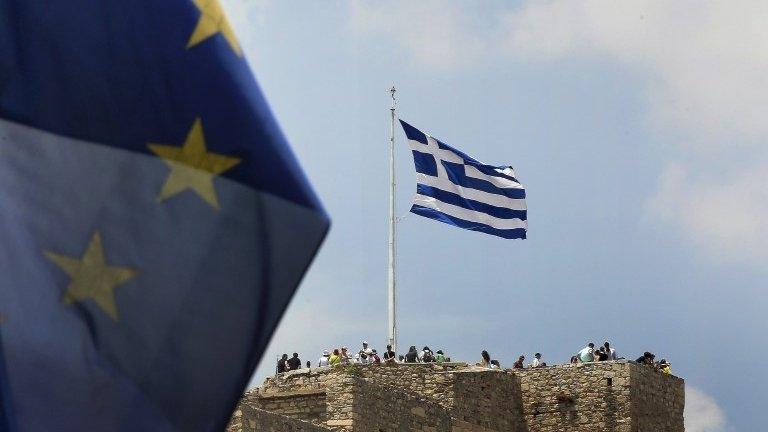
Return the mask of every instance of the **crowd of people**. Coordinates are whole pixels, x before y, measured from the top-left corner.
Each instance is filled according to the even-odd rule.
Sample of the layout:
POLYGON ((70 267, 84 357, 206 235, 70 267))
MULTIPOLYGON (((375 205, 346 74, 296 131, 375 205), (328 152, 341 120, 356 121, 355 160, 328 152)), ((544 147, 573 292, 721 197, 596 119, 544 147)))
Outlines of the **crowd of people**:
MULTIPOLYGON (((595 344, 591 342, 571 358, 571 363, 582 363, 608 361, 623 359, 623 357, 619 357, 615 349, 611 347, 609 342, 605 341, 602 347, 595 348, 595 344)), ((655 362, 655 355, 646 351, 644 354, 635 360, 636 363, 653 367, 657 370, 667 374, 671 374, 671 365, 665 358, 655 362)))
POLYGON ((418 351, 415 346, 410 346, 409 350, 405 356, 400 356, 397 358, 397 362, 406 363, 439 363, 450 362, 450 358, 445 356, 444 352, 440 349, 434 352, 427 346, 424 346, 422 350, 418 351))
POLYGON ((618 355, 615 349, 611 347, 609 342, 607 341, 600 347, 596 349, 594 343, 590 342, 575 355, 571 357, 570 363, 583 363, 601 361, 609 361, 622 359, 618 355))
MULTIPOLYGON (((330 350, 325 350, 316 363, 317 367, 327 367, 336 365, 396 363, 440 363, 451 362, 450 358, 440 349, 433 351, 426 345, 419 351, 415 345, 410 346, 406 354, 398 356, 389 344, 381 357, 376 349, 371 348, 367 341, 362 341, 362 348, 353 354, 346 346, 330 350)), ((603 345, 597 349, 592 341, 570 358, 571 364, 611 361, 623 359, 607 340, 603 345)), ((663 373, 671 374, 671 364, 665 359, 655 362, 655 355, 650 352, 646 352, 636 360, 637 363, 650 366, 663 373)), ((290 359, 286 353, 277 362, 277 373, 286 372, 299 369, 303 366, 298 354, 294 353, 290 359)), ((533 360, 526 367, 524 355, 520 355, 512 365, 512 369, 536 368, 546 367, 547 363, 543 359, 541 353, 537 352, 533 355, 533 360)), ((487 350, 482 350, 480 360, 476 366, 492 369, 502 369, 501 363, 497 359, 492 359, 487 350)), ((306 368, 312 368, 311 361, 306 361, 306 368)))
POLYGON ((656 363, 655 359, 655 355, 649 352, 645 352, 643 355, 636 359, 636 363, 647 365, 653 367, 657 370, 663 373, 667 374, 671 374, 671 364, 666 359, 662 359, 656 363))
MULTIPOLYGON (((362 348, 353 354, 346 346, 324 351, 317 361, 316 367, 326 367, 335 365, 397 363, 436 363, 451 362, 442 350, 433 351, 426 345, 420 352, 415 346, 411 346, 406 354, 397 356, 389 344, 382 356, 378 351, 370 347, 367 341, 362 341, 362 348)), ((276 372, 281 373, 300 369, 302 364, 297 353, 293 353, 293 357, 289 358, 287 354, 283 354, 277 363, 276 372)), ((307 362, 307 367, 312 367, 311 362, 307 362)))

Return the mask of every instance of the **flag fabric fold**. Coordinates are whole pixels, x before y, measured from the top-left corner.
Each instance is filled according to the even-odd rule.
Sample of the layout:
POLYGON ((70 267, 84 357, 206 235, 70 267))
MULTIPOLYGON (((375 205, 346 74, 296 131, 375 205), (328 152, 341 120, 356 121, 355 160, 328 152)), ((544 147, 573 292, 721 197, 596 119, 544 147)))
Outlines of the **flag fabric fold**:
POLYGON ((527 208, 525 200, 525 188, 517 179, 512 166, 493 166, 481 163, 456 149, 420 131, 404 121, 400 120, 413 155, 417 177, 417 189, 410 212, 462 228, 510 239, 525 239, 527 235, 527 208))
POLYGON ((329 228, 329 219, 270 112, 218 1, 186 0, 149 1, 73 0, 66 2, 12 0, 0 2, 0 274, 0 393, 1 413, 12 413, 11 431, 221 431, 225 427, 276 326, 329 228))

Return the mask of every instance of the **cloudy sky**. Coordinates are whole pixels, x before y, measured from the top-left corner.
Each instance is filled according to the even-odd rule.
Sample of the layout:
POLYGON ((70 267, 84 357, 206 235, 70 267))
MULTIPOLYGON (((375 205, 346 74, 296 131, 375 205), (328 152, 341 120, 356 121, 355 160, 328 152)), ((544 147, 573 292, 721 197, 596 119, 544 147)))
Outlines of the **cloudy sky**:
POLYGON ((476 360, 483 348, 508 366, 518 354, 540 351, 550 363, 564 362, 587 341, 610 340, 622 355, 633 358, 648 349, 669 360, 687 383, 686 425, 689 432, 756 431, 768 423, 768 375, 761 361, 767 357, 768 203, 768 3, 762 1, 608 0, 498 1, 286 2, 255 0, 223 1, 268 100, 334 222, 331 233, 286 314, 252 383, 256 385, 273 370, 276 354, 297 351, 313 362, 322 350, 345 344, 356 348, 364 338, 380 349, 386 341, 386 272, 389 86, 398 86, 398 116, 480 160, 497 165, 512 164, 528 190, 529 240, 511 241, 465 231, 406 213, 415 188, 412 162, 401 131, 397 131, 397 151, 398 261, 400 345, 427 345, 445 350, 453 359, 476 360))

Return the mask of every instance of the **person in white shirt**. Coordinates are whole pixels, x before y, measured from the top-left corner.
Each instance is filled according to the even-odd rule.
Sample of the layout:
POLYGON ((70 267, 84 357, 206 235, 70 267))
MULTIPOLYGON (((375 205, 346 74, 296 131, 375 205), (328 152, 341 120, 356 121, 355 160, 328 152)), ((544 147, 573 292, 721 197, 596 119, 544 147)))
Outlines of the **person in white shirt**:
POLYGON ((592 362, 594 361, 594 343, 590 342, 586 347, 579 351, 577 355, 578 358, 581 363, 592 362))
POLYGON ((605 349, 609 356, 608 360, 618 360, 618 356, 615 349, 610 347, 610 345, 608 341, 607 340, 604 344, 605 349))
POLYGON ((372 355, 373 351, 369 346, 368 342, 367 341, 363 341, 362 343, 363 347, 359 352, 361 353, 365 353, 367 357, 370 357, 372 355))
POLYGON ((434 355, 430 349, 428 348, 430 347, 425 346, 419 355, 419 362, 434 362, 434 355))
POLYGON ((532 361, 531 367, 535 368, 542 367, 546 365, 541 358, 541 354, 539 353, 535 353, 533 363, 532 361))
POLYGON ((318 367, 324 367, 329 366, 329 352, 326 350, 324 350, 322 356, 319 358, 318 363, 318 367))

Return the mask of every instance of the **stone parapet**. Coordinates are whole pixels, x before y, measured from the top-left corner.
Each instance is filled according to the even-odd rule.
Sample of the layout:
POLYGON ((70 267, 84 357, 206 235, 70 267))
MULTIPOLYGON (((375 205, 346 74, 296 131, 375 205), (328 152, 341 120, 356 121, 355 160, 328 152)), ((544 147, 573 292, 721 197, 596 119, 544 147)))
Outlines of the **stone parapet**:
POLYGON ((622 432, 659 431, 683 432, 684 383, 682 379, 671 375, 666 375, 650 367, 625 360, 618 361, 557 366, 508 371, 519 378, 523 402, 523 415, 527 430, 539 432, 594 430, 622 432))
POLYGON ((361 431, 396 432, 404 430, 416 431, 451 432, 452 419, 447 410, 437 404, 416 395, 401 391, 395 387, 379 385, 356 376, 343 376, 328 387, 329 401, 328 427, 333 430, 342 432, 361 431))
POLYGON ((331 430, 343 432, 362 431, 392 432, 399 431, 470 432, 551 432, 559 431, 622 432, 683 432, 684 383, 681 379, 629 361, 617 361, 504 371, 484 369, 461 363, 436 364, 352 365, 291 372, 267 379, 262 387, 247 393, 240 405, 263 410, 298 420, 305 420, 331 430))
POLYGON ((657 431, 684 432, 683 414, 685 402, 684 379, 660 373, 649 367, 632 363, 630 367, 630 381, 631 385, 629 399, 631 403, 631 416, 633 423, 633 432, 640 431, 657 431))
POLYGON ((523 403, 523 416, 527 429, 543 432, 567 430, 576 431, 597 429, 606 431, 631 432, 630 399, 630 368, 626 362, 605 362, 558 366, 510 371, 519 378, 523 403))

